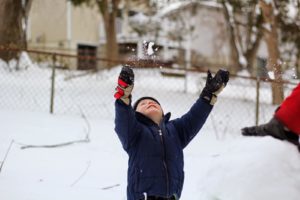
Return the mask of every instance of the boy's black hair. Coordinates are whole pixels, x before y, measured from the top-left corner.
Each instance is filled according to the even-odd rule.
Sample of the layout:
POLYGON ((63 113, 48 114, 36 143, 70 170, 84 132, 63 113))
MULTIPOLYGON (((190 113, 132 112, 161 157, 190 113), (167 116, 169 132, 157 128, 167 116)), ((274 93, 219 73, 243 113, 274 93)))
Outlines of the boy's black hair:
POLYGON ((133 106, 133 109, 136 110, 138 105, 142 100, 149 99, 154 101, 160 105, 159 101, 158 103, 158 100, 155 99, 155 98, 147 96, 143 97, 142 97, 137 100, 136 101, 133 106))

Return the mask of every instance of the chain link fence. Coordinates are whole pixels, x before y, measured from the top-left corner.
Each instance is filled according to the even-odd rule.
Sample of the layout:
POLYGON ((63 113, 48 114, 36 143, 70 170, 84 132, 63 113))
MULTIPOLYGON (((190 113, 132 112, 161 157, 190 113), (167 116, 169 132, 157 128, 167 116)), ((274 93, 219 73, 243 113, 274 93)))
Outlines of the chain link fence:
MULTIPOLYGON (((93 70, 70 70, 65 66, 65 62, 74 63, 78 62, 78 57, 74 56, 41 52, 21 52, 20 62, 12 61, 8 64, 0 62, 0 110, 17 110, 37 112, 47 112, 56 114, 77 115, 84 115, 91 118, 97 118, 114 120, 114 98, 113 96, 121 66, 115 67, 111 69, 93 70)), ((277 107, 272 105, 271 83, 241 76, 231 76, 230 80, 227 86, 219 96, 213 111, 208 120, 208 126, 215 131, 217 137, 221 137, 220 133, 224 134, 234 132, 239 128, 265 122, 269 120, 277 107)), ((146 68, 135 68, 135 84, 132 96, 134 101, 140 97, 145 96, 152 96, 159 100, 163 108, 164 112, 172 112, 172 118, 179 117, 189 110, 189 109, 199 96, 206 82, 206 72, 202 71, 177 71, 168 69, 164 67, 146 68)), ((284 89, 285 97, 289 94, 295 86, 295 83, 284 83, 284 89)))

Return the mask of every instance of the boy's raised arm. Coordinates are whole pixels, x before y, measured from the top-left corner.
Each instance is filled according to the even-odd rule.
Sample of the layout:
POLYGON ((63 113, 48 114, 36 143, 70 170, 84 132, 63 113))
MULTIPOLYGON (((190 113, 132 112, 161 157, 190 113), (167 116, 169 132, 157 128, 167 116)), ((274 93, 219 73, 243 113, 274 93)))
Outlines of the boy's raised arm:
POLYGON ((122 69, 118 78, 118 84, 116 88, 116 92, 113 96, 116 98, 115 107, 115 130, 122 144, 124 149, 127 150, 134 144, 138 136, 138 131, 140 130, 139 126, 140 126, 135 117, 135 113, 131 106, 131 93, 133 89, 134 85, 134 75, 133 71, 129 66, 125 65, 122 69))
POLYGON ((173 120, 174 125, 178 131, 181 142, 184 148, 193 138, 197 134, 204 124, 212 109, 217 99, 217 95, 221 92, 226 85, 229 79, 229 72, 225 70, 219 70, 214 77, 211 74, 208 70, 206 84, 200 95, 200 97, 194 104, 188 112, 180 118, 173 120))
POLYGON ((115 98, 120 100, 124 102, 126 105, 130 105, 131 103, 131 93, 133 89, 134 85, 134 73, 132 69, 128 65, 124 65, 122 69, 118 78, 118 85, 116 88, 116 92, 114 95, 115 98))

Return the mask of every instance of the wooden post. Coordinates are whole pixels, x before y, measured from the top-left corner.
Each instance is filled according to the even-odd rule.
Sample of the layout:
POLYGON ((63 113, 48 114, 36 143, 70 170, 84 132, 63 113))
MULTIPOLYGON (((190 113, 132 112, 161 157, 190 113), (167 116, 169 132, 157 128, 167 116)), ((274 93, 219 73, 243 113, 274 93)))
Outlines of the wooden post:
POLYGON ((56 54, 53 54, 52 59, 52 69, 51 84, 51 89, 50 104, 50 113, 53 114, 54 110, 54 103, 55 87, 55 77, 56 61, 56 54))
POLYGON ((255 117, 255 122, 256 126, 258 125, 259 121, 259 109, 260 89, 259 91, 260 87, 260 79, 257 75, 256 84, 256 102, 255 117))

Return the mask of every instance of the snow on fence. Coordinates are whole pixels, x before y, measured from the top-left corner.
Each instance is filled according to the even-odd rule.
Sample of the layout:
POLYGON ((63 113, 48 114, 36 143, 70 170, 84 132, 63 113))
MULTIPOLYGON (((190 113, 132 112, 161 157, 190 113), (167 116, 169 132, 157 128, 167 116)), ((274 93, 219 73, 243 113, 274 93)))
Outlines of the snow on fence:
MULTIPOLYGON (((2 61, 0 63, 0 110, 23 110, 37 112, 48 112, 56 114, 79 115, 83 114, 89 117, 112 119, 114 118, 114 100, 113 96, 115 89, 118 75, 121 69, 120 65, 111 69, 89 70, 69 70, 77 68, 75 65, 78 61, 79 57, 62 54, 31 51, 22 51, 19 62, 11 61, 7 64, 2 61)), ((257 90, 257 80, 242 76, 231 76, 228 85, 220 95, 217 103, 212 114, 209 119, 211 128, 216 129, 222 127, 222 130, 215 130, 216 133, 220 132, 224 133, 233 131, 232 128, 254 125, 257 122, 261 123, 269 120, 277 106, 271 105, 271 87, 270 82, 261 81, 257 90), (259 91, 259 99, 257 97, 259 91)), ((147 67, 145 68, 135 68, 135 84, 133 92, 133 101, 142 96, 153 96, 159 100, 163 108, 165 113, 171 111, 173 118, 179 117, 186 112, 197 98, 205 84, 207 74, 203 71, 189 70, 173 76, 166 72, 168 67, 159 67, 151 68, 147 67)), ((290 93, 295 84, 284 83, 285 95, 290 93)), ((89 60, 94 58, 88 57, 89 60)))

